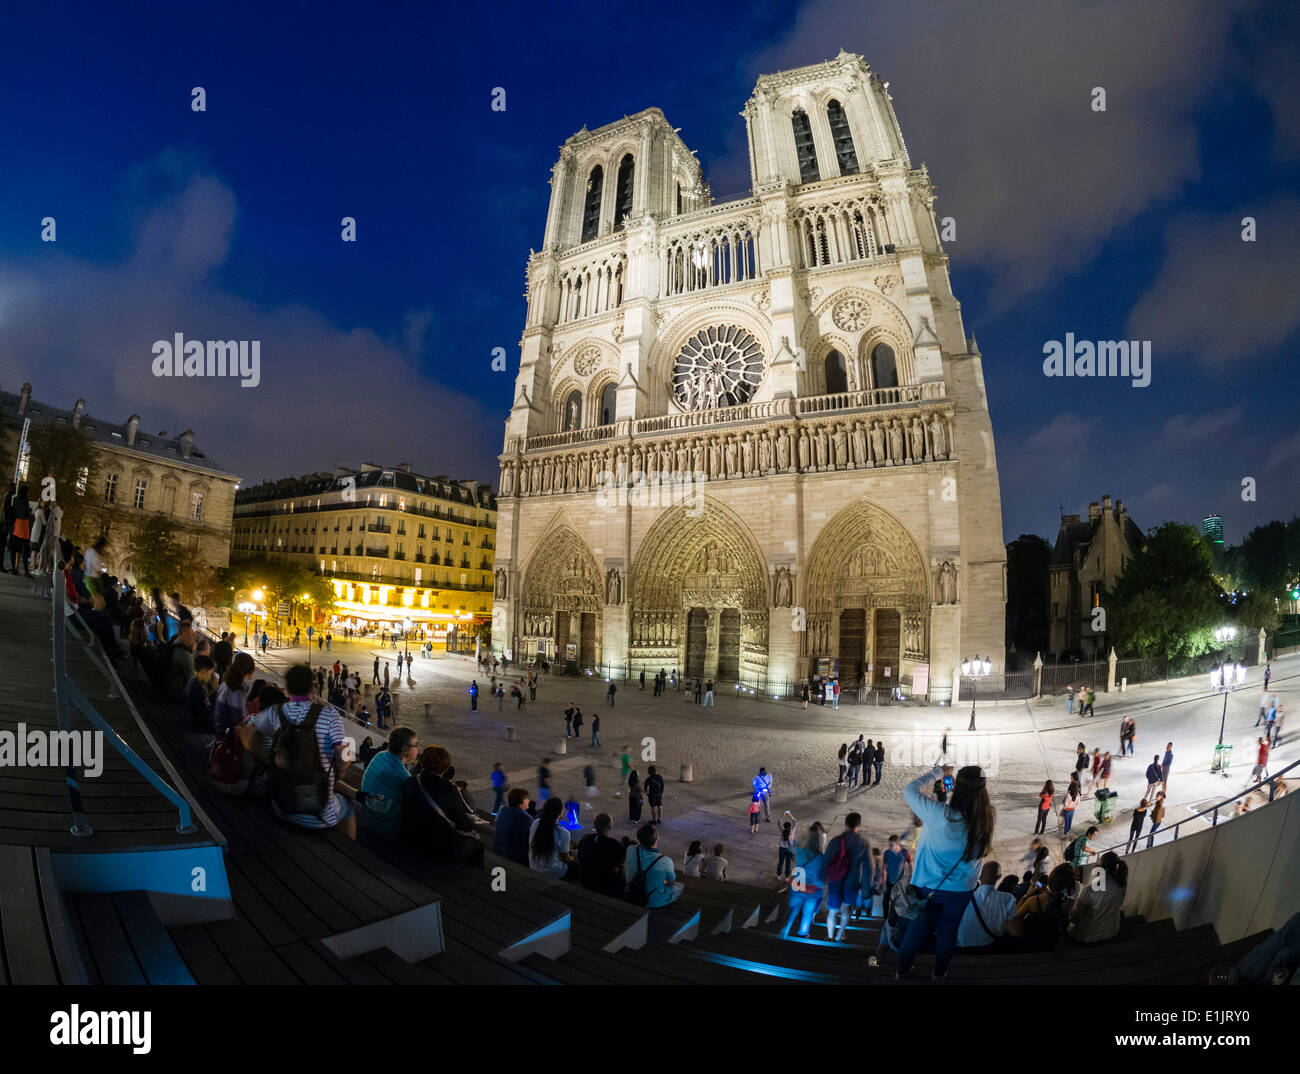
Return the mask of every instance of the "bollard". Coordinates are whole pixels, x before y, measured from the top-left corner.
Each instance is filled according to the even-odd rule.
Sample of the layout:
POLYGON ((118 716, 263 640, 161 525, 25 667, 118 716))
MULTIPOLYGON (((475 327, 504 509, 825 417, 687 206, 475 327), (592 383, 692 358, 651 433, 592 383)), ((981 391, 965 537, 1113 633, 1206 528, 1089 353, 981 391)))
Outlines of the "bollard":
POLYGON ((836 784, 834 800, 837 803, 846 803, 848 799, 848 789, 846 785, 840 784, 836 784))
POLYGON ((693 765, 689 762, 681 764, 680 777, 680 782, 687 783, 693 782, 693 765))
POLYGON ((515 727, 508 725, 506 727, 506 741, 515 741, 516 736, 515 733, 515 727))
POLYGON ((555 752, 559 755, 563 755, 567 754, 567 741, 563 740, 560 740, 555 748, 555 752))

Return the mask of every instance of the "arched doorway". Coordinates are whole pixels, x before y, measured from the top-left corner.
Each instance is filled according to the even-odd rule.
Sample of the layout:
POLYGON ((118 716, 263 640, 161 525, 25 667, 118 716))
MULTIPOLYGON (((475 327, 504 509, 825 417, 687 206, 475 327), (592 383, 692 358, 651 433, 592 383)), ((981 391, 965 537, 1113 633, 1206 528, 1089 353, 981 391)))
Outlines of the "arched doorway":
POLYGON ((521 595, 516 610, 515 636, 517 654, 522 654, 525 662, 543 655, 563 668, 571 662, 579 668, 600 663, 600 636, 601 594, 597 564, 586 544, 572 529, 562 526, 551 531, 534 552, 525 569, 521 595))
POLYGON ((728 680, 763 681, 767 675, 768 579, 757 545, 746 525, 730 508, 706 498, 703 511, 693 518, 684 506, 666 510, 651 527, 637 549, 630 583, 629 662, 632 666, 682 668, 689 677, 705 676, 728 680))
POLYGON ((814 541, 802 583, 808 625, 801 649, 801 674, 814 674, 829 661, 836 660, 842 685, 892 686, 910 677, 912 667, 929 659, 929 580, 921 552, 909 531, 896 516, 864 498, 847 505, 830 519, 814 541))

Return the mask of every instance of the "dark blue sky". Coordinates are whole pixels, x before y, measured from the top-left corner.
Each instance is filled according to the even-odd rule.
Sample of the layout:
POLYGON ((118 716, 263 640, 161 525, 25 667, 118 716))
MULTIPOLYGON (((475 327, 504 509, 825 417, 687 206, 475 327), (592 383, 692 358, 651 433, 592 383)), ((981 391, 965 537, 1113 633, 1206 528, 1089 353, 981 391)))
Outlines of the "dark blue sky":
POLYGON ((1300 511, 1295 355, 1300 334, 1296 247, 1300 236, 1300 31, 1295 9, 1245 3, 1108 4, 819 3, 698 4, 652 20, 639 8, 606 4, 360 7, 232 4, 58 8, 6 14, 0 56, 0 387, 32 380, 38 398, 120 420, 137 410, 151 429, 194 427, 205 450, 249 481, 367 458, 493 481, 522 329, 524 262, 543 232, 550 168, 568 135, 656 104, 681 131, 720 196, 749 186, 741 111, 758 74, 857 51, 888 81, 914 164, 926 161, 938 191, 937 214, 956 218, 952 284, 983 353, 1002 481, 1005 537, 1029 531, 1055 537, 1059 503, 1074 512, 1107 492, 1124 499, 1140 526, 1222 512, 1229 542, 1253 525, 1300 511), (258 389, 152 378, 150 344, 179 330, 194 338, 262 338, 264 384, 258 389), (1068 332, 1085 339, 1152 339, 1152 385, 1044 378, 1041 345, 1068 332), (1241 216, 1258 218, 1259 242, 1240 242, 1241 216), (339 242, 341 217, 357 218, 359 242, 339 242), (511 356, 509 373, 489 371, 495 346, 511 356), (44 216, 56 217, 58 243, 39 241, 44 216), (1094 85, 1107 87, 1107 112, 1088 108, 1094 85), (190 111, 191 87, 207 89, 208 111, 190 111), (1256 478, 1257 501, 1241 502, 1242 478, 1256 478), (507 90, 505 113, 489 108, 494 86, 507 90))

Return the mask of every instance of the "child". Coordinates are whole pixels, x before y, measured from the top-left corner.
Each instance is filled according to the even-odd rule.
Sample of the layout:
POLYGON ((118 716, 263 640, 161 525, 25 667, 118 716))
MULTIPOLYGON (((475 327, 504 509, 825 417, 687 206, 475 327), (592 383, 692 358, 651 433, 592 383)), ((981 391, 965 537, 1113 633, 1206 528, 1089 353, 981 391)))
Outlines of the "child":
POLYGON ((757 833, 761 814, 761 796, 756 792, 752 797, 748 812, 748 816, 751 836, 757 833))

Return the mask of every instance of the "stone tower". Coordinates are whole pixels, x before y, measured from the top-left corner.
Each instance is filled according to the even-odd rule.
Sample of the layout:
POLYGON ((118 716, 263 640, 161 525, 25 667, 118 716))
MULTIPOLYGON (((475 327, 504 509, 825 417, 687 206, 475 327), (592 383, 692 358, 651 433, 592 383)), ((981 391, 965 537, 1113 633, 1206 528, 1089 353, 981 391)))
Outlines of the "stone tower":
POLYGON ((981 655, 1002 672, 1005 589, 1000 495, 980 355, 966 340, 934 217, 929 173, 911 165, 887 88, 860 57, 843 52, 832 61, 761 77, 745 109, 753 192, 738 200, 715 204, 696 160, 657 108, 569 138, 553 170, 544 244, 528 262, 528 311, 501 464, 493 645, 525 661, 542 654, 562 665, 681 670, 779 691, 812 673, 837 674, 845 684, 910 685, 938 700, 951 696, 953 671, 965 656, 981 655))

